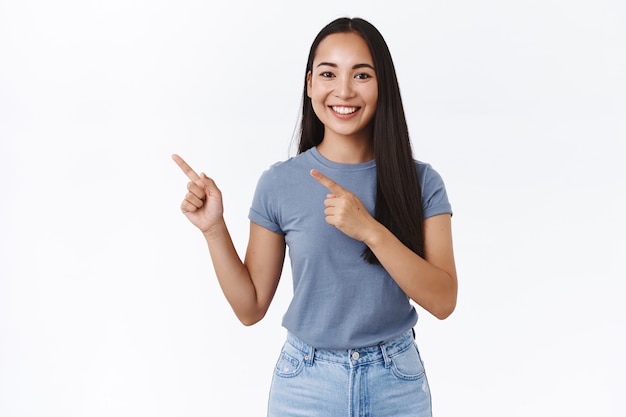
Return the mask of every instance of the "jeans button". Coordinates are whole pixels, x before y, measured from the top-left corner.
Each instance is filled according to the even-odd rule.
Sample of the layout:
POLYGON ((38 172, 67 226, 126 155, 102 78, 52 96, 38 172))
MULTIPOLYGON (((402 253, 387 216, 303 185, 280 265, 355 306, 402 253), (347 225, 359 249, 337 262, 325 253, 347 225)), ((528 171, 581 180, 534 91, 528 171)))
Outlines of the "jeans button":
POLYGON ((355 351, 355 352, 352 353, 352 359, 354 360, 358 360, 360 355, 359 354, 359 353, 355 351))

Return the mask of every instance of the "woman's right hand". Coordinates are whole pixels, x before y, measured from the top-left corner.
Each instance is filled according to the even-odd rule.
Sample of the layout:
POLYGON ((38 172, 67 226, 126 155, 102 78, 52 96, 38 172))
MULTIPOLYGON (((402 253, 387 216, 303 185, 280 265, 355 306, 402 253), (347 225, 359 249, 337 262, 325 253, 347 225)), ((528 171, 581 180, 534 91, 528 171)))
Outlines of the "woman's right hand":
POLYGON ((209 232, 216 225, 223 223, 223 206, 221 193, 214 181, 203 173, 199 175, 177 154, 173 154, 172 158, 190 180, 187 186, 188 191, 181 204, 181 210, 189 220, 205 234, 209 232))

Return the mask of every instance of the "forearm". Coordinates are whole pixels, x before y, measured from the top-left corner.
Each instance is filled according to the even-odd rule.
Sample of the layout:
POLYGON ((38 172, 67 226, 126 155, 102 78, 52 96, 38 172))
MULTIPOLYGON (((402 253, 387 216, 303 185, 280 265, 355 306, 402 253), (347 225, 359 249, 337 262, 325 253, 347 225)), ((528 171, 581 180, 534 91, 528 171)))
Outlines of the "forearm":
POLYGON ((249 272, 237 252, 225 223, 222 221, 207 232, 203 233, 207 243, 213 266, 220 286, 226 298, 239 320, 247 326, 256 322, 265 314, 259 308, 257 301, 257 293, 249 272))
POLYGON ((452 245, 451 216, 445 213, 432 216, 424 220, 423 227, 425 253, 423 258, 412 251, 401 242, 388 229, 369 214, 359 198, 316 170, 311 170, 311 175, 331 192, 324 201, 326 222, 350 237, 363 242, 370 248, 382 265, 405 293, 418 304, 437 317, 443 319, 450 315, 456 306, 457 288, 456 272, 452 245))
POLYGON ((382 225, 377 224, 365 243, 369 246, 382 265, 405 293, 414 301, 439 319, 444 319, 450 315, 455 308, 457 295, 457 283, 455 272, 450 273, 434 265, 418 255, 407 247, 394 235, 382 225))

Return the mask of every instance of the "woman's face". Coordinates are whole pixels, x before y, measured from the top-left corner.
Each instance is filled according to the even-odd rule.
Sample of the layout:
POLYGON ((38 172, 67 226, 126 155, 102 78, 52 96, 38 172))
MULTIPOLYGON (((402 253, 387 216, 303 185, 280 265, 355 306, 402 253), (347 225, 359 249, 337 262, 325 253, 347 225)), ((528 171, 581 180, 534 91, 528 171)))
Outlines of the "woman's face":
POLYGON ((370 125, 375 112, 378 96, 378 91, 375 68, 371 54, 365 40, 359 35, 355 33, 337 33, 328 36, 320 43, 316 51, 311 72, 307 76, 307 94, 311 99, 313 108, 317 116, 325 127, 325 134, 324 139, 334 136, 347 136, 360 139, 369 139, 371 135, 370 125))

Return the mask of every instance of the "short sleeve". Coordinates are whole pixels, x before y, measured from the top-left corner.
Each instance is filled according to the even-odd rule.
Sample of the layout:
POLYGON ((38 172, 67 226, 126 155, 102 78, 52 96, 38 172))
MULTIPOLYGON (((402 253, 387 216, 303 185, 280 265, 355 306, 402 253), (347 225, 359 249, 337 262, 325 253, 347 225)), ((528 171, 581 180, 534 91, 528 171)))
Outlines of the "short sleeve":
POLYGON ((432 168, 431 164, 421 164, 420 175, 422 184, 422 195, 424 219, 441 214, 448 214, 452 215, 452 208, 450 203, 448 197, 444 182, 442 178, 438 172, 432 168))
POLYGON ((273 179, 271 168, 261 175, 257 183, 250 209, 248 217, 251 221, 275 233, 283 233, 279 223, 276 194, 277 184, 273 179))

